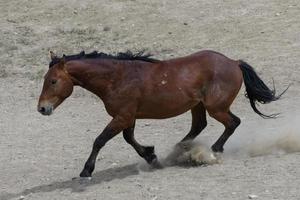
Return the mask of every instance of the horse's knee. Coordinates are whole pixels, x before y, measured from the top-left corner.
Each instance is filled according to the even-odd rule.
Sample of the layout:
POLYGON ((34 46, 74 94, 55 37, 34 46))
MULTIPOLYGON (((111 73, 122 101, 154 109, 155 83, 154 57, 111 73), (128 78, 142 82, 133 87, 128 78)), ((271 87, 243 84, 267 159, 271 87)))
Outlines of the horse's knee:
POLYGON ((134 127, 130 127, 130 128, 123 130, 123 137, 128 144, 133 144, 134 142, 134 134, 133 136, 134 131, 134 127))
POLYGON ((98 149, 102 148, 111 137, 110 138, 109 134, 102 134, 98 136, 95 140, 93 146, 94 148, 98 149))

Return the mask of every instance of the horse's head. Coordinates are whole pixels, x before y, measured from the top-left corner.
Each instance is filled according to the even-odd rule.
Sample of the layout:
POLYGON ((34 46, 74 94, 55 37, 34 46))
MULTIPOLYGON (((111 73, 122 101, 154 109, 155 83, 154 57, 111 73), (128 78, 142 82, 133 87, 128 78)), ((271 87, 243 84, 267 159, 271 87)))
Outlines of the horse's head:
POLYGON ((50 67, 44 78, 43 88, 39 98, 38 106, 38 110, 41 114, 45 115, 48 115, 52 114, 53 110, 61 104, 66 98, 70 96, 73 90, 74 85, 68 73, 65 68, 65 60, 63 56, 63 58, 59 58, 52 52, 50 52, 52 63, 56 63, 54 65, 50 67))

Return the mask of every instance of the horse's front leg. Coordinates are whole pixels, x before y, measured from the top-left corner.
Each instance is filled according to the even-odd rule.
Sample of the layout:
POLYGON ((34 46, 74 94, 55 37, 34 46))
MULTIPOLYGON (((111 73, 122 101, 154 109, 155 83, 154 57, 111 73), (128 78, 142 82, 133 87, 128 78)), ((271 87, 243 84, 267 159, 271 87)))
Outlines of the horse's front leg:
POLYGON ((94 171, 96 159, 98 154, 100 150, 108 141, 119 133, 123 130, 129 127, 134 123, 134 119, 133 119, 126 117, 117 116, 109 123, 100 135, 96 138, 94 142, 92 151, 88 159, 85 164, 84 168, 80 174, 80 177, 91 177, 93 171, 94 171))
POLYGON ((130 127, 128 128, 123 130, 123 136, 126 142, 130 144, 136 151, 139 155, 145 159, 148 164, 155 168, 162 168, 162 166, 159 162, 154 152, 154 146, 144 146, 138 143, 135 138, 134 135, 134 133, 135 123, 130 127))

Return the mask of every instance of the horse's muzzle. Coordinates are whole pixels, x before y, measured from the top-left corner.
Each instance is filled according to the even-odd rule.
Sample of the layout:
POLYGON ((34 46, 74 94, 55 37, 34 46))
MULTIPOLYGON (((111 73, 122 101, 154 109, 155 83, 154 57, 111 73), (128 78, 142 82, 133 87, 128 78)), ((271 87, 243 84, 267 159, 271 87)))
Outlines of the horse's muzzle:
POLYGON ((53 111, 53 106, 39 106, 38 108, 38 112, 39 112, 43 115, 51 115, 53 111))

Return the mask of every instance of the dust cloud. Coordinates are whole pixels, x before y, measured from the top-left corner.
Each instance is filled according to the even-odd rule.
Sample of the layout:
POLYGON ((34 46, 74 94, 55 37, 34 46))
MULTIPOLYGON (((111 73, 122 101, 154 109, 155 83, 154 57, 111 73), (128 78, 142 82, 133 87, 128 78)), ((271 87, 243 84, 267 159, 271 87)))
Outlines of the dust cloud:
POLYGON ((211 151, 209 147, 199 142, 189 141, 185 141, 187 142, 181 142, 175 145, 173 149, 168 155, 166 158, 161 161, 163 166, 171 166, 175 165, 184 166, 190 166, 209 165, 216 164, 221 162, 220 157, 216 154, 211 151))
POLYGON ((270 122, 266 121, 263 125, 252 126, 256 128, 251 128, 251 127, 247 130, 239 130, 239 132, 244 132, 244 134, 236 135, 233 136, 232 140, 228 141, 225 147, 225 155, 234 155, 238 154, 251 157, 267 155, 274 154, 285 154, 297 152, 300 152, 300 115, 294 114, 286 119, 280 118, 270 122))
MULTIPOLYGON (((252 124, 248 124, 248 127, 244 127, 237 131, 229 140, 224 147, 225 147, 224 153, 221 154, 213 152, 209 146, 209 143, 205 142, 206 141, 199 142, 199 140, 182 142, 176 144, 166 157, 159 160, 159 162, 162 167, 178 166, 190 167, 199 166, 204 166, 216 164, 221 164, 223 159, 224 160, 229 157, 237 158, 262 156, 267 155, 277 155, 300 152, 300 114, 284 119, 276 119, 272 121, 253 122, 252 124)), ((144 170, 151 170, 151 167, 147 167, 143 166, 144 170)))
POLYGON ((263 121, 257 124, 254 122, 247 127, 240 130, 226 143, 224 153, 222 154, 217 154, 212 151, 206 142, 192 141, 183 142, 176 144, 171 152, 165 158, 160 161, 163 166, 172 166, 176 165, 183 166, 193 166, 219 164, 222 163, 222 159, 226 159, 227 156, 236 158, 245 157, 252 157, 268 155, 276 155, 287 154, 296 152, 300 152, 300 114, 293 114, 292 116, 285 118, 280 118, 273 120, 269 120, 263 121))
POLYGON ((139 164, 138 168, 142 171, 151 171, 154 169, 159 169, 167 167, 175 166, 188 167, 205 166, 210 165, 221 163, 221 158, 219 154, 215 154, 208 146, 202 143, 194 141, 188 141, 184 142, 181 142, 176 144, 170 152, 164 157, 158 160, 155 164, 149 165, 144 162, 143 164, 139 164))

